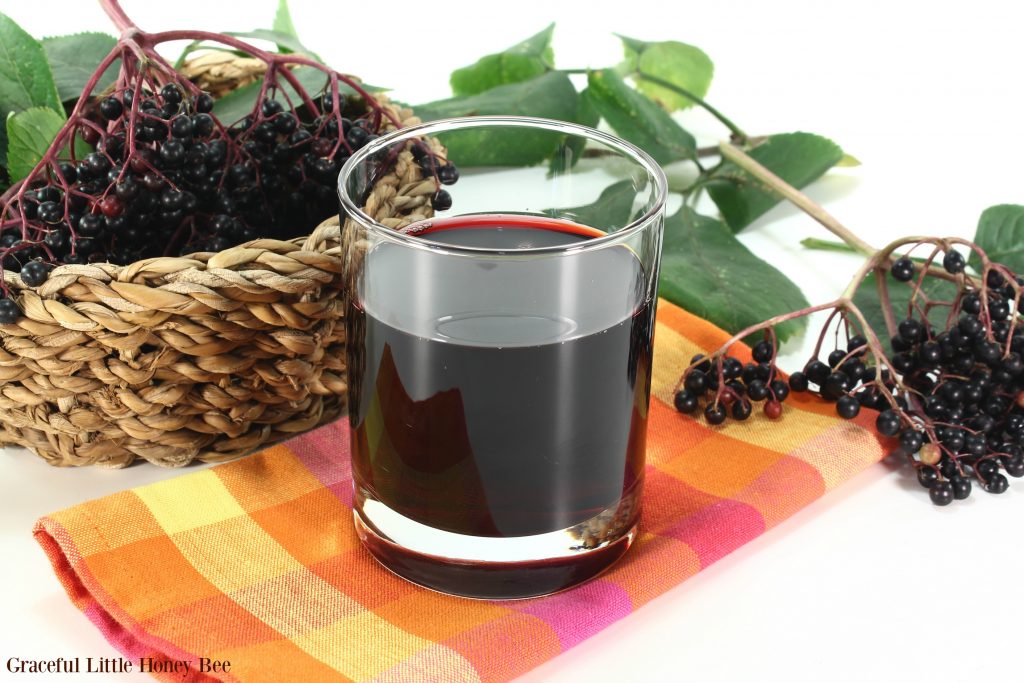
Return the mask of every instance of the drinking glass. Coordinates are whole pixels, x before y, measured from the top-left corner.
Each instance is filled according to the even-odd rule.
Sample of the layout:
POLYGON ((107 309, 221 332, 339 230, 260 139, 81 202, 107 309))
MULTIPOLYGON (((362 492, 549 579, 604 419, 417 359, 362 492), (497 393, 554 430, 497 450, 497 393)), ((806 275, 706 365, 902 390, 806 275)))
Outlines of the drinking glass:
POLYGON ((346 351, 355 524, 362 543, 387 569, 415 583, 444 592, 479 598, 520 598, 556 592, 597 575, 625 553, 635 535, 640 512, 658 272, 666 193, 665 174, 643 150, 603 132, 570 123, 521 117, 475 117, 437 121, 400 130, 371 142, 348 159, 338 179, 344 223, 346 351), (407 178, 414 165, 427 168, 427 180, 378 191, 373 202, 428 200, 454 173, 433 174, 451 162, 460 174, 450 186, 451 207, 409 227, 393 220, 378 222, 362 209, 381 178, 407 178))

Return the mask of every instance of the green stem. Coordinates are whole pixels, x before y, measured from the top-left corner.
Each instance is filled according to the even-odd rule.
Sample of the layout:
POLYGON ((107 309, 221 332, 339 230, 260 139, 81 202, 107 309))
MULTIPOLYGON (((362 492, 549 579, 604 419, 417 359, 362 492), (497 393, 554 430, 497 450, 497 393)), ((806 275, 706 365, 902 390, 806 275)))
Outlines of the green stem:
POLYGON ((832 240, 827 240, 809 237, 801 240, 800 244, 808 249, 823 251, 827 251, 847 253, 859 253, 857 250, 844 242, 832 240))
POLYGON ((638 70, 634 75, 638 79, 647 81, 689 99, 703 108, 722 123, 732 134, 737 141, 745 145, 749 143, 750 137, 733 122, 717 109, 700 97, 688 90, 663 79, 638 70))
POLYGON ((857 252, 870 256, 877 252, 871 245, 844 226, 822 207, 740 149, 726 141, 719 145, 723 156, 780 196, 788 200, 813 218, 857 252))

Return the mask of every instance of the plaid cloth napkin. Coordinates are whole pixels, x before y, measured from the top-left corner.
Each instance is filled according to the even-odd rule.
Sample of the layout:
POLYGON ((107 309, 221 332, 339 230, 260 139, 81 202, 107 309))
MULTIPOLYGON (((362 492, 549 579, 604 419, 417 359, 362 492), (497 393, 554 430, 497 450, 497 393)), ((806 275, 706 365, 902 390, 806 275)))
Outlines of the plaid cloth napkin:
MULTIPOLYGON (((865 415, 850 423, 836 418, 833 407, 805 395, 794 395, 785 405, 784 420, 769 425, 758 409, 750 420, 719 430, 672 410, 672 386, 694 352, 716 349, 727 337, 722 331, 664 301, 659 305, 642 532, 625 558, 595 581, 549 597, 507 602, 476 601, 446 596, 414 586, 385 571, 361 548, 351 524, 351 487, 346 421, 332 424, 248 458, 88 502, 40 519, 33 531, 72 600, 117 649, 133 661, 191 662, 187 680, 284 681, 507 681, 581 642, 775 525, 883 456, 884 452, 865 415), (196 671, 201 658, 232 662, 228 672, 196 671)), ((181 668, 158 678, 183 681, 181 668)), ((749 361, 746 348, 735 354, 749 361)))

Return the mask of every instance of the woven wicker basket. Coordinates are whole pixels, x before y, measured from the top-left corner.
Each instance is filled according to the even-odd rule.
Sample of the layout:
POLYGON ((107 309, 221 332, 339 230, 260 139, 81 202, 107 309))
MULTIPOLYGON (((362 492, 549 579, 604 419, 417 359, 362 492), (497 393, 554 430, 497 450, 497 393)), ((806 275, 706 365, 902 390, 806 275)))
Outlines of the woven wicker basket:
MULTIPOLYGON (((105 264, 59 266, 40 288, 27 287, 18 274, 5 273, 4 278, 26 314, 17 324, 0 326, 0 444, 22 444, 56 466, 98 465, 121 468, 139 458, 160 466, 175 467, 197 460, 212 462, 238 457, 336 418, 345 406, 341 233, 337 217, 317 227, 309 237, 288 241, 260 239, 222 252, 144 260, 125 266, 105 264)), ((402 153, 393 172, 376 183, 367 201, 366 212, 386 225, 397 227, 432 216, 429 200, 434 182, 424 180, 410 153, 402 153)), ((410 112, 383 101, 405 126, 420 122, 410 112)))

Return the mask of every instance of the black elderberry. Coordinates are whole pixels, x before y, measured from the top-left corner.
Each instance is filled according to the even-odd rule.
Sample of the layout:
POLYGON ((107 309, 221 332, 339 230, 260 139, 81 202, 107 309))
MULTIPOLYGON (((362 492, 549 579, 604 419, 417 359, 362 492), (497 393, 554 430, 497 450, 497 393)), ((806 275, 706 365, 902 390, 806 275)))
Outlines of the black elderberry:
POLYGON ((980 361, 987 364, 993 364, 1000 360, 1001 354, 1001 349, 997 343, 982 339, 975 344, 974 349, 975 357, 980 361))
POLYGON ((951 504, 955 497, 954 488, 951 482, 947 481, 938 481, 929 489, 929 496, 933 504, 940 506, 945 506, 951 504))
POLYGON ((943 356, 941 345, 933 340, 922 343, 918 351, 918 359, 924 364, 933 366, 937 364, 941 361, 943 356))
POLYGON ((966 453, 975 456, 983 456, 987 448, 987 443, 984 435, 978 434, 966 434, 964 441, 964 449, 966 453))
POLYGON ((167 165, 174 166, 178 165, 184 160, 186 152, 184 144, 180 140, 174 139, 165 141, 159 150, 160 157, 167 165))
POLYGON ((206 93, 203 93, 197 97, 195 101, 195 108, 197 112, 204 113, 208 113, 213 110, 214 102, 212 96, 206 93))
POLYGON ((830 352, 827 358, 828 365, 832 368, 836 368, 846 357, 846 351, 839 349, 830 352))
POLYGON ((431 206, 437 211, 444 211, 450 209, 452 205, 452 200, 451 196, 447 191, 442 189, 437 191, 431 198, 431 206))
POLYGON ((31 287, 37 287, 43 284, 46 280, 50 271, 50 267, 41 261, 33 260, 23 266, 20 272, 20 276, 25 284, 31 287))
POLYGON ((850 381, 848 376, 840 371, 829 374, 822 388, 822 393, 826 398, 837 399, 844 394, 850 389, 850 381))
POLYGON ((969 497, 972 489, 971 481, 966 477, 958 475, 954 475, 949 478, 949 480, 953 490, 953 497, 957 500, 963 500, 969 497))
POLYGON ((726 379, 735 379, 740 377, 742 373, 743 367, 742 363, 737 359, 733 357, 727 357, 722 360, 723 374, 726 379))
POLYGON ((797 371, 791 374, 789 378, 789 385, 792 391, 799 392, 804 392, 808 390, 808 379, 805 373, 797 371))
POLYGON ((1007 319, 1010 314, 1010 304, 1005 300, 999 300, 990 303, 988 309, 990 318, 995 321, 1002 321, 1007 319))
POLYGON ((706 405, 704 412, 705 418, 708 423, 712 425, 721 425, 726 419, 726 412, 723 406, 717 402, 706 405))
POLYGON ((46 223, 53 224, 59 223, 64 220, 65 212, 64 207, 56 202, 52 201, 45 201, 39 204, 37 211, 38 219, 46 223))
POLYGON ((894 410, 888 409, 880 413, 878 418, 874 419, 874 428, 878 429, 880 434, 884 436, 895 436, 899 431, 901 423, 899 416, 894 410))
POLYGON ((747 392, 747 388, 739 379, 726 382, 726 387, 731 391, 734 397, 744 396, 747 392))
POLYGON ((253 131, 253 135, 258 141, 269 144, 275 142, 277 138, 277 132, 272 121, 263 121, 256 126, 253 131))
POLYGON ((964 271, 966 264, 963 255, 956 251, 952 250, 945 254, 943 261, 943 266, 946 271, 951 274, 956 274, 964 271))
POLYGON ((747 391, 751 400, 758 401, 764 400, 768 394, 768 388, 763 381, 754 379, 748 386, 747 391))
POLYGON ((928 466, 924 466, 917 468, 917 478, 920 484, 925 488, 932 489, 939 480, 939 472, 934 467, 928 466))
POLYGON ((867 345, 867 339, 862 335, 856 335, 847 341, 848 352, 853 353, 858 356, 864 355, 865 351, 864 347, 867 345))
POLYGON ((988 271, 986 282, 989 288, 996 289, 1002 288, 1006 283, 1004 277, 999 271, 993 269, 988 271))
POLYGON ((116 97, 108 97, 100 101, 99 108, 102 115, 109 120, 117 119, 123 112, 123 105, 116 97))
POLYGON ((1004 475, 998 473, 993 475, 983 483, 983 487, 986 492, 994 494, 1003 494, 1008 488, 1008 481, 1004 475))
POLYGON ((752 410, 752 406, 749 400, 743 399, 735 401, 732 405, 730 412, 732 417, 737 420, 742 421, 750 417, 752 410))
POLYGON ((180 89, 176 84, 168 83, 161 89, 160 94, 161 98, 166 102, 176 104, 182 102, 182 94, 180 89))
POLYGON ((809 380, 820 387, 824 384, 831 371, 830 367, 819 360, 813 360, 805 367, 804 372, 809 380))
POLYGON ((924 443, 922 434, 910 426, 901 430, 899 434, 900 447, 907 453, 911 454, 916 453, 920 450, 924 443))
POLYGON ((676 392, 674 396, 674 406, 679 412, 688 414, 695 412, 698 406, 698 399, 697 395, 687 389, 683 389, 676 392))
POLYGON ((836 410, 839 415, 845 419, 851 419, 855 417, 859 414, 861 408, 860 403, 855 397, 846 395, 838 398, 836 405, 836 410))
POLYGON ((984 326, 982 322, 974 315, 964 315, 959 319, 957 327, 964 336, 970 339, 976 338, 983 334, 984 326))
POLYGON ((702 395, 707 389, 707 376, 702 370, 693 370, 686 375, 684 382, 685 387, 696 395, 702 395))
POLYGON ((1018 478, 1024 476, 1024 455, 1017 453, 1017 454, 1003 458, 1003 465, 1008 475, 1018 478))
POLYGON ((899 333, 902 339, 907 342, 913 344, 922 339, 925 333, 925 329, 921 322, 911 317, 900 322, 898 328, 899 333))
POLYGON ((773 347, 770 341, 766 340, 761 340, 755 344, 752 350, 752 356, 755 361, 759 363, 766 363, 770 362, 773 356, 773 347))
POLYGON ((458 169, 454 164, 448 163, 438 168, 438 178, 441 183, 445 185, 452 185, 456 183, 460 176, 458 169))
POLYGON ((786 382, 780 379, 776 379, 771 382, 770 387, 771 392, 778 401, 784 401, 789 397, 790 387, 786 382))
POLYGON ((74 184, 77 180, 77 170, 76 166, 68 162, 61 162, 58 166, 59 173, 68 184, 74 184))
POLYGON ((175 138, 182 139, 189 139, 193 136, 194 130, 194 124, 192 120, 189 116, 182 115, 173 119, 170 126, 171 135, 175 138))
POLYGON ((911 353, 907 352, 896 353, 891 359, 893 368, 898 372, 905 375, 913 371, 917 364, 915 356, 911 353))
POLYGON ((992 476, 998 472, 998 465, 993 459, 983 459, 974 464, 974 468, 979 477, 984 480, 988 480, 992 476))
POLYGON ((10 299, 5 298, 0 300, 0 324, 7 325, 16 323, 21 314, 21 312, 16 303, 10 299))
POLYGON ((291 114, 280 114, 273 119, 273 125, 278 134, 289 135, 297 129, 298 123, 295 117, 291 114))
POLYGON ((903 257, 894 262, 890 271, 894 279, 901 282, 909 282, 914 276, 915 268, 913 263, 909 258, 903 257))
POLYGON ((368 131, 361 127, 357 127, 353 126, 348 132, 345 137, 349 145, 354 149, 359 149, 365 144, 369 135, 368 131))
POLYGON ((703 354, 697 353, 691 359, 690 364, 696 372, 698 370, 706 374, 712 370, 711 360, 709 359, 703 354))

